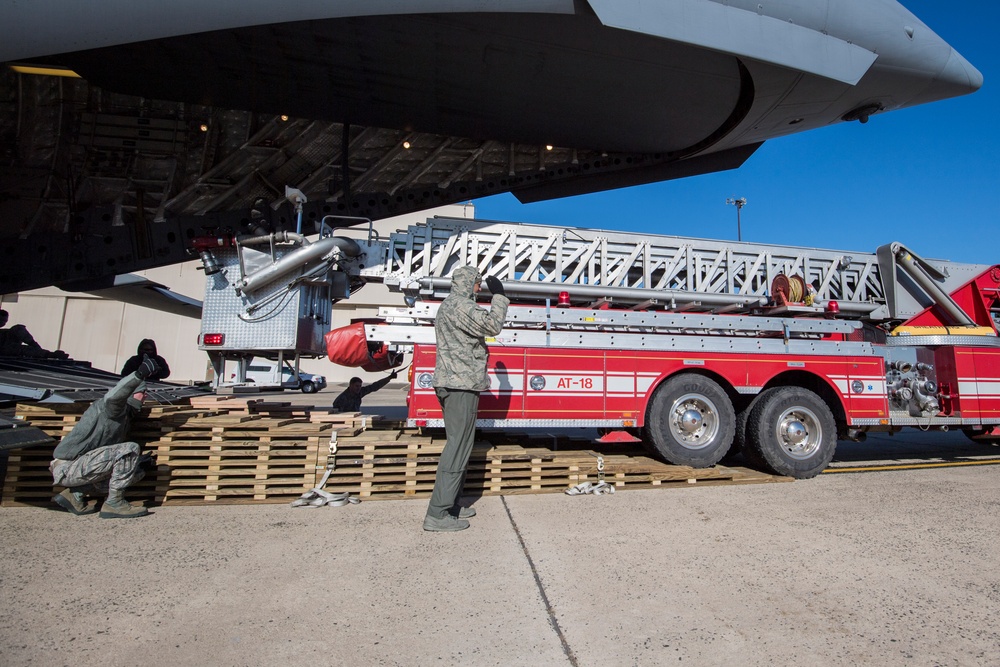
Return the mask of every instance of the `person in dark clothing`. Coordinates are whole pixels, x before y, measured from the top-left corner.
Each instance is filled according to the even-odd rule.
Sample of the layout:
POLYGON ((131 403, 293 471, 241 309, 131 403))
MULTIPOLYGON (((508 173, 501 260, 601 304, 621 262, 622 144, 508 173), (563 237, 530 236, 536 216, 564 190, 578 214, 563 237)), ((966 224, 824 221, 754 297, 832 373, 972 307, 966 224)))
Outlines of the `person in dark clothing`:
POLYGON ((158 355, 155 342, 151 339, 143 339, 138 346, 136 355, 128 359, 122 369, 120 374, 123 378, 135 372, 143 362, 144 356, 148 356, 155 361, 155 362, 160 369, 146 379, 152 381, 160 381, 166 379, 170 374, 170 370, 168 365, 164 358, 158 355))
POLYGON ((133 420, 139 413, 145 398, 146 380, 158 370, 155 360, 146 357, 135 372, 123 378, 101 398, 90 406, 70 433, 64 437, 54 451, 50 469, 55 485, 67 487, 52 499, 55 503, 77 516, 96 512, 96 503, 87 503, 85 492, 107 494, 100 512, 100 518, 133 518, 149 514, 145 507, 131 505, 124 497, 124 490, 141 479, 144 473, 140 468, 140 447, 136 442, 124 441, 133 420))
POLYGON ((462 266, 453 271, 451 291, 439 307, 435 321, 436 359, 433 385, 442 409, 447 441, 439 461, 433 490, 422 528, 428 531, 457 531, 470 527, 467 519, 475 515, 475 510, 458 504, 474 442, 480 392, 488 390, 490 383, 487 371, 488 353, 485 337, 499 335, 511 300, 506 297, 501 281, 491 275, 485 281, 492 295, 490 310, 482 309, 475 301, 475 295, 479 292, 483 279, 476 267, 462 266))
POLYGON ((6 356, 30 358, 46 358, 67 359, 67 354, 59 350, 52 352, 46 350, 39 345, 24 325, 15 325, 9 328, 4 328, 8 321, 9 315, 7 311, 0 309, 0 356, 6 356))
POLYGON ((393 371, 390 375, 363 388, 362 378, 352 377, 347 388, 334 400, 332 408, 343 412, 356 412, 360 410, 362 398, 384 387, 393 379, 397 378, 397 372, 393 371))

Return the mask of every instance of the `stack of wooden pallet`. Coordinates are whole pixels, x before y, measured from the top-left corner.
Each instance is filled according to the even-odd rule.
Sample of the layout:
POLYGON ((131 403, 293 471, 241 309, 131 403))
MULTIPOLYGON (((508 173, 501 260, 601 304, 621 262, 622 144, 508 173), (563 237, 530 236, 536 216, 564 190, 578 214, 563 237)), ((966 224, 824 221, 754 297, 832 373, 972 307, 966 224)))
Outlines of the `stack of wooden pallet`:
MULTIPOLYGON (((198 397, 188 406, 158 406, 147 410, 134 424, 133 437, 155 456, 156 466, 128 497, 165 504, 261 503, 290 502, 317 485, 329 468, 325 491, 350 493, 365 499, 416 498, 429 496, 444 442, 443 433, 420 433, 370 415, 332 413, 326 408, 311 408, 228 397, 198 397)), ((513 439, 496 435, 475 445, 464 491, 475 496, 560 492, 581 482, 605 479, 619 488, 775 481, 781 479, 740 468, 695 469, 664 464, 636 451, 623 451, 621 447, 596 449, 594 441, 520 437, 513 439)), ((11 451, 3 492, 3 505, 47 503, 53 493, 48 468, 52 447, 11 451)), ((73 427, 86 406, 44 407, 24 405, 16 413, 58 439, 73 427)))
POLYGON ((189 420, 159 438, 150 448, 155 452, 158 476, 162 478, 157 488, 158 499, 164 501, 208 503, 229 499, 233 500, 283 502, 315 486, 319 456, 328 448, 323 440, 330 438, 322 430, 302 420, 230 414, 220 414, 189 420))

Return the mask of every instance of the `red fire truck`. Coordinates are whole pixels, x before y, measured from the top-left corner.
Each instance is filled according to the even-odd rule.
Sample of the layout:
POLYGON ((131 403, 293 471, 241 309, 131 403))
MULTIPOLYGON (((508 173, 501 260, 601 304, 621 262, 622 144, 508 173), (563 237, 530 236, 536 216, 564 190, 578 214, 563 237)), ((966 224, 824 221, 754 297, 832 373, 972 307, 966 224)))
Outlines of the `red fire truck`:
MULTIPOLYGON (((611 233, 580 240, 603 266, 581 269, 579 248, 560 250, 572 265, 538 271, 540 247, 551 248, 550 237, 565 238, 567 231, 511 225, 506 240, 485 239, 482 225, 431 220, 432 229, 408 230, 393 241, 397 261, 413 256, 416 237, 445 252, 448 241, 433 244, 433 225, 448 230, 449 257, 501 278, 512 302, 502 334, 488 341, 490 388, 480 400, 478 427, 586 426, 638 436, 667 462, 698 467, 712 466, 737 446, 750 463, 800 479, 819 474, 832 459, 838 439, 863 439, 868 431, 895 431, 905 426, 945 430, 958 427, 974 437, 987 436, 1000 421, 1000 346, 994 316, 1000 306, 1000 267, 924 260, 898 243, 882 247, 875 255, 658 237, 626 240, 627 248, 610 249, 611 233)), ((433 322, 439 298, 447 288, 443 256, 417 279, 409 266, 409 292, 426 299, 405 308, 382 308, 380 322, 363 324, 365 343, 375 354, 412 349, 408 423, 415 426, 443 426, 442 415, 432 387, 435 355, 433 322)))
MULTIPOLYGON (((327 242, 331 249, 302 248, 259 262, 258 273, 276 286, 257 294, 246 256, 228 260, 244 278, 233 283, 219 282, 219 300, 234 304, 233 337, 297 286, 339 285, 345 296, 368 281, 382 282, 403 295, 406 306, 380 308, 379 318, 328 333, 326 351, 333 362, 374 370, 400 366, 404 354, 412 354, 408 423, 412 426, 444 426, 433 388, 435 312, 450 288, 450 271, 465 263, 501 280, 512 302, 501 334, 488 342, 490 387, 480 401, 478 425, 483 428, 534 427, 596 427, 610 440, 640 438, 667 462, 698 467, 713 466, 735 447, 752 464, 792 477, 807 478, 820 473, 832 459, 838 439, 860 440, 870 431, 959 428, 974 438, 990 438, 1000 421, 1000 340, 995 322, 1000 310, 1000 267, 924 259, 897 242, 866 253, 516 224, 437 217, 382 239, 372 237, 327 242), (306 259, 301 277, 293 271, 299 251, 306 259)), ((323 318, 310 295, 287 320, 308 323, 312 336, 323 318)), ((215 331, 203 335, 221 342, 225 336, 215 331)))

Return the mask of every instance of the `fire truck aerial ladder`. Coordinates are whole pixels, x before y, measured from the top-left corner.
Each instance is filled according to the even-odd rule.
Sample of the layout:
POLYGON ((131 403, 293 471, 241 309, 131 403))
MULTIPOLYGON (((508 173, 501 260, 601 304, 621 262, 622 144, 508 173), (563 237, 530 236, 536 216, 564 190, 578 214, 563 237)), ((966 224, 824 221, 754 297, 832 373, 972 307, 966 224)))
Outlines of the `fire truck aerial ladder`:
POLYGON ((456 266, 471 265, 501 280, 512 302, 502 334, 489 341, 491 388, 480 398, 479 427, 533 426, 597 427, 620 437, 636 436, 671 464, 710 467, 735 448, 753 465, 802 479, 820 473, 832 459, 838 438, 862 439, 869 430, 895 431, 905 426, 939 429, 961 428, 974 437, 989 436, 1000 421, 1000 343, 995 322, 1000 311, 1000 267, 927 260, 897 242, 866 253, 447 218, 434 218, 381 239, 371 231, 321 229, 319 241, 281 232, 196 240, 209 275, 201 344, 219 369, 227 356, 246 354, 327 354, 333 362, 375 370, 399 366, 404 353, 412 354, 408 422, 412 427, 444 425, 433 389, 435 313, 456 266), (348 296, 367 282, 381 282, 403 295, 406 306, 380 308, 379 318, 329 332, 331 301, 348 296))

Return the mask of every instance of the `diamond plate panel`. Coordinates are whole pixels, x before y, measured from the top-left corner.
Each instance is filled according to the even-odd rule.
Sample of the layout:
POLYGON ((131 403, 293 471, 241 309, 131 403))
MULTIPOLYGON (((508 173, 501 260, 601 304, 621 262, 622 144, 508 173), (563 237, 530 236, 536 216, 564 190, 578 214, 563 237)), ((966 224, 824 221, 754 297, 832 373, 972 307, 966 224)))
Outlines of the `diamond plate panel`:
MULTIPOLYGON (((239 259, 234 249, 213 251, 223 271, 207 277, 202 322, 202 341, 206 334, 220 333, 224 335, 223 345, 200 345, 200 349, 212 352, 255 351, 282 351, 308 355, 325 355, 324 335, 329 331, 331 319, 331 297, 329 284, 302 284, 288 288, 291 279, 278 280, 250 295, 237 293, 233 285, 240 277, 239 259)), ((277 251, 276 257, 280 259, 288 251, 277 251)))

